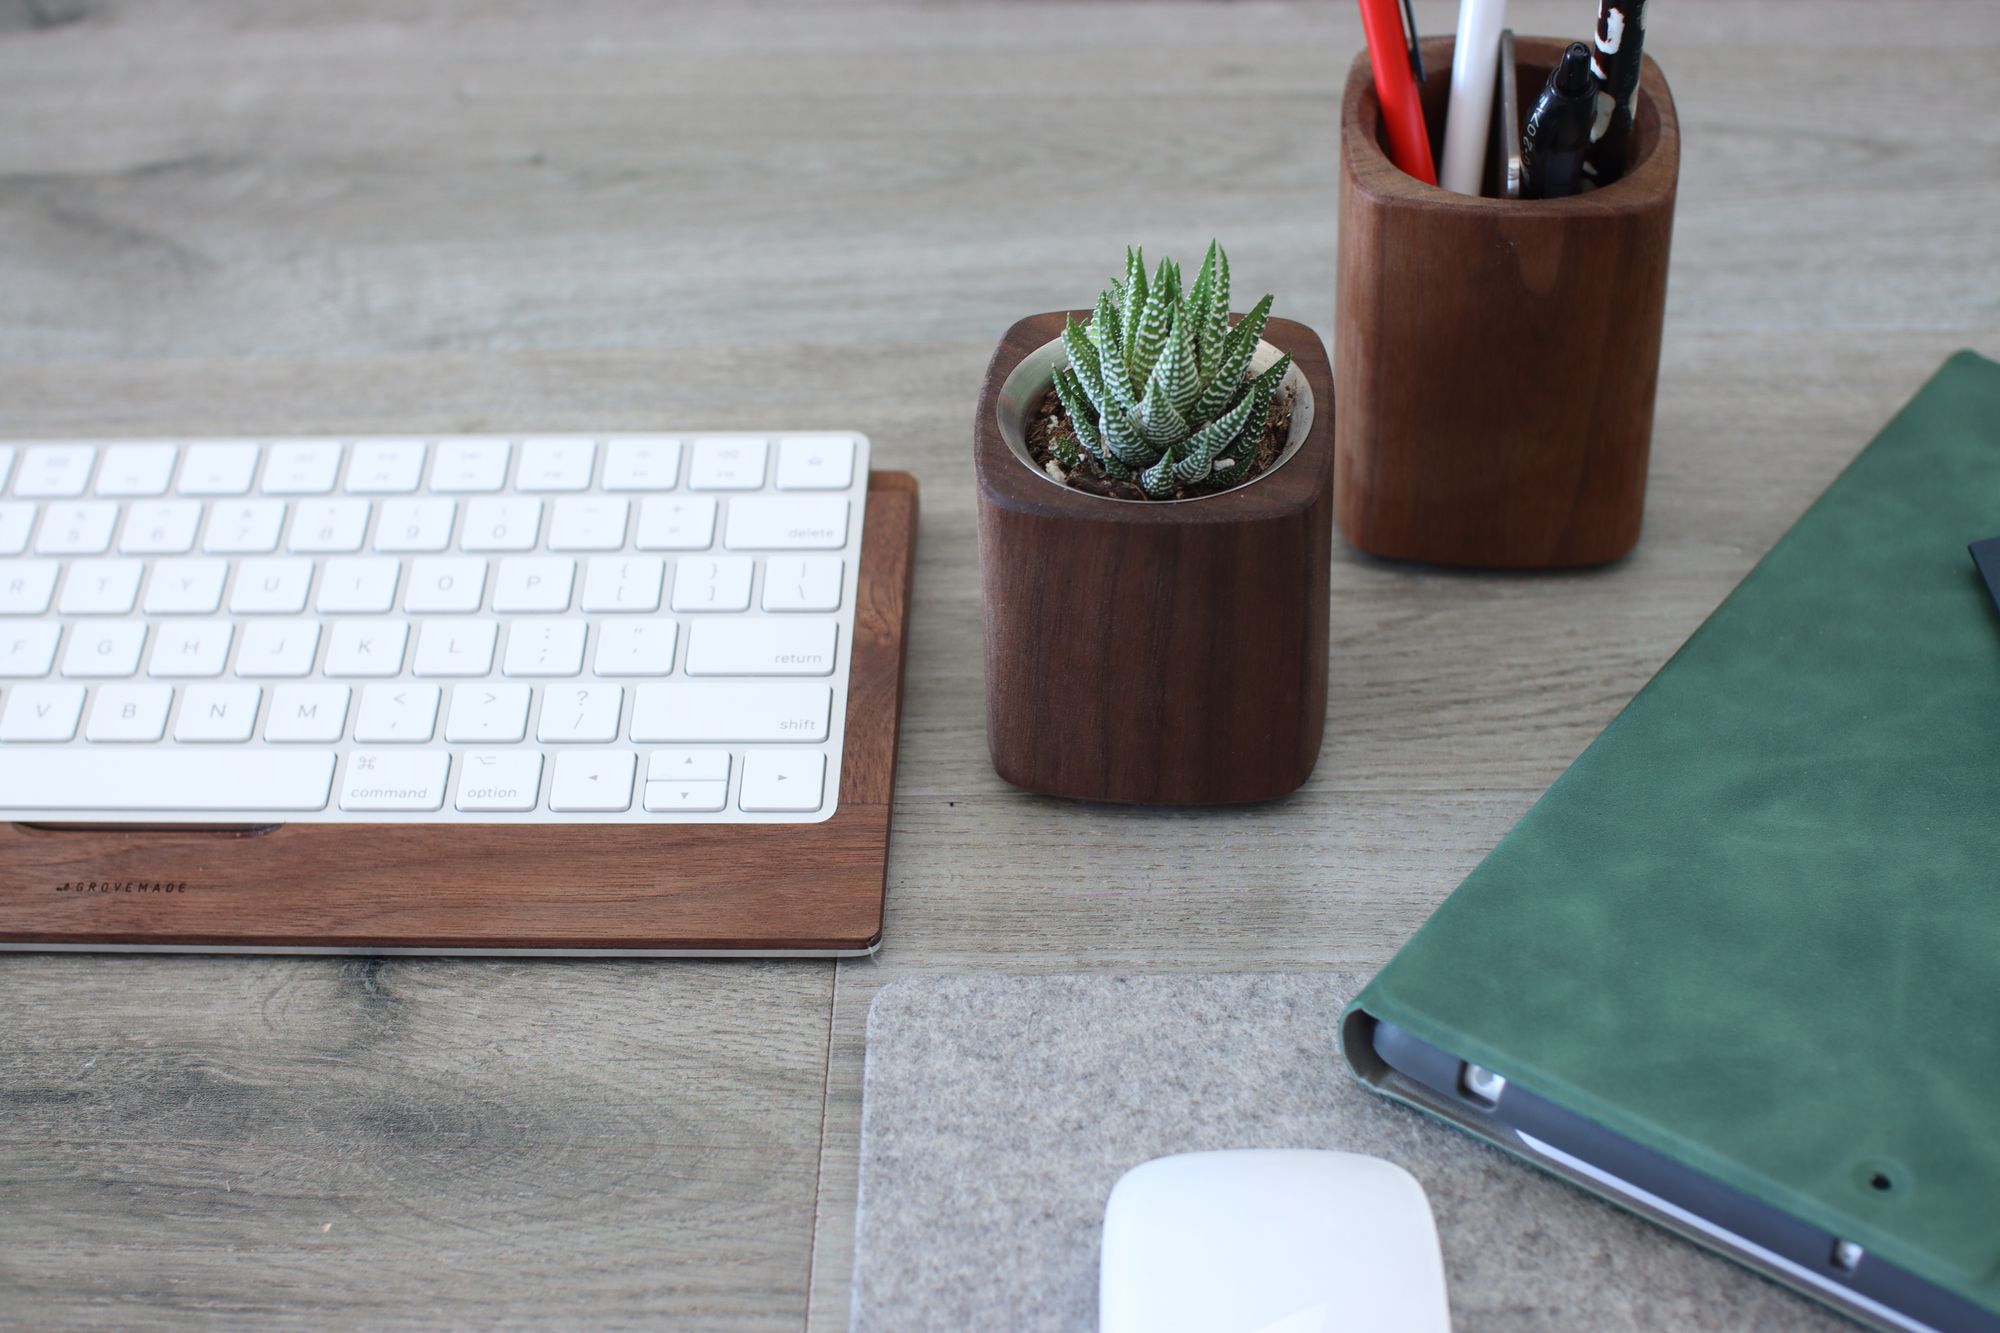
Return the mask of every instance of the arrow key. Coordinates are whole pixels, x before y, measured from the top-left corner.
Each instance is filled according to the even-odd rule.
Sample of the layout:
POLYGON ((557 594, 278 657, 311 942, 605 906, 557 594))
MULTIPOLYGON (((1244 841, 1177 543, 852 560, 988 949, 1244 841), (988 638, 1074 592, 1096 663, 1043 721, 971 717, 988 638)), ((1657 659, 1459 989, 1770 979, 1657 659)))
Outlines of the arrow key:
POLYGON ((621 812, 630 809, 637 755, 629 751, 571 750, 557 754, 547 807, 555 812, 621 812))
POLYGON ((648 779, 654 782, 727 782, 730 774, 730 752, 726 750, 700 749, 663 749, 652 752, 649 762, 648 779))
POLYGON ((715 812, 724 809, 728 783, 720 781, 649 781, 645 784, 644 807, 648 812, 715 812))
POLYGON ((746 754, 739 803, 744 812, 806 812, 819 810, 823 803, 825 755, 818 751, 795 751, 751 751, 746 754))

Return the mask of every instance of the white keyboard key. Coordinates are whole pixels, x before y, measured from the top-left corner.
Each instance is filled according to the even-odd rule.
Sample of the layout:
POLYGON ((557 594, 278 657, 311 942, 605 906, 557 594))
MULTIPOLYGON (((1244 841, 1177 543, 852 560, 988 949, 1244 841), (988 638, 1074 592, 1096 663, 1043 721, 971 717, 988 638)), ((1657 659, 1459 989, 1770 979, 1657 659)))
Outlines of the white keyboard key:
POLYGON ((116 497, 151 497, 166 494, 177 457, 174 445, 161 443, 122 443, 112 445, 105 449, 94 491, 98 495, 116 497))
POLYGON ((354 751, 347 760, 339 798, 340 809, 364 811, 434 811, 443 807, 450 760, 449 753, 434 751, 354 751))
POLYGON ((806 557, 773 557, 766 562, 761 607, 768 612, 833 612, 841 607, 844 578, 844 561, 839 557, 810 556, 806 557))
POLYGON ((73 679, 130 677, 138 671, 148 627, 143 620, 80 625, 71 628, 67 649, 63 653, 62 675, 73 679))
POLYGON ((58 610, 64 615, 121 615, 130 613, 136 603, 146 563, 138 559, 112 559, 75 560, 69 567, 58 603, 58 610))
POLYGON ((255 763, 245 763, 241 752, 172 748, 98 751, 80 748, 0 753, 0 808, 117 813, 175 812, 316 811, 325 808, 334 770, 334 754, 329 751, 279 751, 259 754, 255 763))
POLYGON ((675 782, 708 781, 727 782, 730 773, 731 756, 728 750, 698 749, 672 749, 654 751, 649 758, 648 780, 675 782))
POLYGON ((615 440, 607 443, 602 488, 609 492, 672 490, 678 477, 681 447, 679 439, 657 438, 615 440))
POLYGON ((689 489, 699 491, 757 490, 763 486, 768 444, 764 439, 723 437, 698 439, 693 442, 688 481, 689 489))
POLYGON ((0 555, 18 555, 25 551, 40 506, 28 501, 0 501, 0 555))
POLYGON ((637 756, 628 751, 592 750, 569 750, 556 754, 548 801, 549 810, 560 812, 621 812, 630 809, 637 756))
MULTIPOLYGON (((73 685, 33 684, 18 686, 8 691, 0 715, 0 741, 61 742, 70 740, 75 734, 85 699, 85 687, 73 685)), ((6 804, 31 806, 35 803, 9 800, 6 804)), ((38 753, 35 762, 53 756, 48 753, 38 753)), ((18 786, 17 782, 0 785, 18 786)))
POLYGON ((217 558, 165 559, 154 563, 144 602, 144 612, 149 615, 194 614, 211 614, 219 609, 229 570, 228 561, 217 558))
POLYGON ((614 551, 623 549, 629 512, 629 502, 622 498, 594 496, 590 497, 568 497, 555 501, 549 528, 548 547, 549 551, 614 551))
POLYGON ((92 742, 148 743, 160 740, 164 733, 172 702, 173 687, 162 685, 109 685, 99 688, 84 730, 85 739, 92 742))
POLYGON ((264 737, 270 742, 327 743, 339 740, 344 731, 350 693, 346 686, 309 684, 275 686, 270 712, 265 724, 264 737))
POLYGON ((462 759, 455 807, 463 812, 523 812, 533 810, 538 803, 542 756, 532 751, 470 751, 462 759))
POLYGON ((119 542, 119 551, 129 555, 179 555, 192 551, 202 516, 202 505, 195 500, 164 500, 132 504, 128 509, 119 542))
POLYGON ((687 676, 827 676, 833 672, 838 627, 834 621, 817 619, 750 620, 731 618, 695 621, 691 626, 685 670, 687 676))
POLYGON ((431 490, 443 494, 496 492, 504 487, 511 454, 511 444, 505 440, 451 440, 439 442, 434 451, 431 490))
POLYGON ((726 806, 727 782, 689 780, 680 782, 664 781, 648 781, 644 786, 643 805, 647 811, 657 813, 707 813, 721 811, 726 806))
POLYGON ((376 614, 389 612, 395 606, 395 594, 402 566, 400 561, 392 557, 336 557, 325 562, 316 603, 318 612, 334 614, 376 614))
POLYGON ((413 553, 432 553, 444 551, 448 546, 457 508, 455 500, 434 499, 396 499, 383 502, 373 548, 382 552, 413 553))
POLYGON ((670 672, 676 646, 677 624, 669 620, 648 619, 608 621, 600 628, 594 670, 600 677, 664 676, 670 672))
POLYGON ((230 598, 230 611, 239 614, 296 614, 305 608, 315 563, 304 557, 262 557, 244 560, 238 568, 230 598))
POLYGON ((496 621, 484 619, 430 621, 423 624, 413 665, 414 674, 426 677, 471 677, 488 675, 491 669, 498 626, 496 621))
POLYGON ((607 556, 592 558, 588 563, 581 606, 585 612, 649 613, 658 610, 663 585, 664 561, 653 557, 607 556))
POLYGON ((363 690, 354 730, 354 740, 358 743, 427 743, 434 735, 441 694, 441 687, 405 682, 371 684, 363 690))
POLYGON ((23 455, 14 488, 15 496, 23 498, 52 498, 81 496, 86 489, 95 457, 95 450, 90 445, 65 445, 48 444, 30 446, 23 455))
POLYGON ((454 687, 444 738, 449 742, 511 743, 524 739, 531 698, 530 686, 496 683, 475 683, 454 687))
POLYGON ((751 559, 739 557, 697 557, 678 561, 670 606, 677 612, 734 612, 746 610, 749 605, 754 563, 751 559))
POLYGON ((0 559, 0 615, 36 615, 48 610, 60 566, 58 561, 29 559, 0 559))
POLYGON ((425 452, 424 442, 416 440, 366 440, 355 442, 351 448, 346 489, 351 494, 409 494, 417 489, 422 475, 425 452))
POLYGON ((752 750, 745 754, 739 804, 745 812, 805 812, 819 810, 823 803, 825 755, 818 751, 773 752, 752 750))
POLYGON ((582 491, 589 487, 594 468, 596 441, 585 438, 542 438, 522 442, 519 449, 520 459, 516 479, 516 489, 528 492, 565 492, 582 491))
POLYGON ((210 554, 267 554, 277 549, 286 514, 286 502, 270 499, 253 499, 240 501, 229 501, 213 506, 202 548, 210 554))
POLYGON ((481 499, 468 502, 465 526, 460 541, 460 547, 467 552, 503 552, 532 550, 538 542, 543 502, 534 499, 511 497, 503 499, 481 499))
POLYGON ((6 481, 11 472, 15 458, 16 450, 14 445, 0 445, 0 487, 4 487, 6 481))
POLYGON ((783 683, 669 682, 637 686, 630 733, 634 742, 768 742, 781 741, 818 742, 827 739, 832 690, 825 685, 783 683))
POLYGON ((251 621, 244 625, 234 670, 238 677, 273 678, 300 678, 311 673, 322 629, 317 622, 305 620, 272 619, 251 621))
POLYGON ((488 563, 482 559, 459 557, 425 557, 412 561, 404 609, 414 613, 470 613, 478 610, 483 602, 488 563))
POLYGON ((54 622, 36 621, 23 621, 8 625, 0 625, 0 679, 38 678, 47 675, 53 666, 61 628, 54 622))
POLYGON ((509 677, 534 676, 559 677, 577 675, 582 669, 586 635, 586 622, 575 617, 520 618, 510 623, 502 671, 509 677))
POLYGON ((175 621, 159 625, 155 631, 149 673, 156 678, 206 678, 222 675, 235 628, 227 621, 175 621))
POLYGON ((240 743, 249 741, 253 735, 262 694, 261 687, 235 684, 196 684, 185 687, 174 733, 175 741, 198 743, 240 743))
POLYGON ((52 505, 46 508, 35 548, 39 555, 94 555, 108 551, 118 515, 118 504, 108 501, 76 501, 52 505))
POLYGON ((730 549, 833 550, 846 546, 849 504, 845 497, 760 496, 736 498, 729 503, 724 546, 730 549))
POLYGON ((333 499, 300 501, 295 505, 292 527, 287 549, 300 553, 355 553, 361 549, 371 510, 370 501, 337 497, 333 499))
POLYGON ((333 624, 324 672, 327 676, 376 678, 394 676, 401 673, 409 631, 409 623, 398 620, 342 620, 333 624))
POLYGON ((537 730, 537 740, 544 743, 605 743, 617 740, 624 692, 622 686, 602 684, 553 684, 544 688, 541 713, 537 730))
POLYGON ((855 446, 851 439, 843 437, 801 437, 781 439, 775 482, 778 490, 845 490, 852 484, 855 446))
POLYGON ((180 494, 195 496, 232 496, 246 494, 250 489, 258 463, 258 446, 248 443, 212 443, 191 445, 187 448, 178 489, 180 494))
POLYGON ((313 440, 279 442, 268 445, 261 489, 269 495, 317 495, 332 492, 338 475, 341 457, 341 445, 336 441, 313 440))
POLYGON ((713 499, 701 497, 651 497, 642 502, 634 544, 638 550, 706 550, 713 542, 718 503, 713 499))
POLYGON ((566 611, 570 605, 575 567, 575 560, 565 557, 516 557, 499 560, 492 610, 499 613, 529 613, 566 611))

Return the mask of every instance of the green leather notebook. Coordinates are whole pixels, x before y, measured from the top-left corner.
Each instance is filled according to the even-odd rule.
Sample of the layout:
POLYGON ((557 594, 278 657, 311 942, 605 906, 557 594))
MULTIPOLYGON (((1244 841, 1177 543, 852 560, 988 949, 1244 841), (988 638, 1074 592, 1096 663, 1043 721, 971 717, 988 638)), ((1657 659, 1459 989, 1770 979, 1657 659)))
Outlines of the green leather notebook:
POLYGON ((2000 1316, 2000 616, 1967 552, 1968 543, 2000 534, 2000 365, 1965 351, 1947 362, 1363 991, 1343 1019, 1343 1045, 1358 1074, 1381 1090, 1467 1125, 1468 1119, 1388 1071, 1367 1043, 1374 1020, 1394 1025, 1609 1129, 2000 1316))

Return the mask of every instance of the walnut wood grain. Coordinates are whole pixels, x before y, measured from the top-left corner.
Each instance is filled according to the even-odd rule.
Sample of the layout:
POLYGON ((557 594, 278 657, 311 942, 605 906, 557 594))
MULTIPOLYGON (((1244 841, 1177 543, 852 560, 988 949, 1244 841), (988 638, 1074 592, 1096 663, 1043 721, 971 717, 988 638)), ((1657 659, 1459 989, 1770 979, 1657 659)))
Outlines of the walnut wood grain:
POLYGON ((989 365, 975 420, 974 445, 982 571, 988 744, 996 772, 1012 784, 1045 794, 1119 803, 1187 805, 1268 801, 1297 789, 1313 771, 1325 725, 1334 394, 1319 335, 1292 320, 1268 320, 1263 338, 1291 355, 1314 395, 1311 426, 1296 455, 1281 467, 1237 489, 1191 502, 1147 504, 1106 499, 1060 486, 1024 465, 1003 439, 995 412, 1001 384, 1022 359, 1060 333, 1067 314, 1058 312, 1024 318, 1007 331, 989 365))
MULTIPOLYGON (((1381 149, 1379 105, 1364 55, 1350 67, 1342 108, 1337 361, 1337 520, 1348 542, 1374 555, 1457 566, 1551 567, 1599 564, 1624 555, 1638 539, 1643 511, 1679 158, 1678 122, 1667 84, 1650 56, 1643 65, 1631 172, 1604 188, 1571 198, 1533 201, 1475 198, 1424 185, 1395 167, 1381 149)), ((1425 110, 1434 140, 1443 134, 1452 41, 1425 41, 1425 110)), ((1523 37, 1516 44, 1523 110, 1539 93, 1565 41, 1523 37)))
POLYGON ((865 523, 838 809, 823 823, 779 825, 408 825, 292 824, 241 834, 177 830, 81 830, 14 824, 0 830, 0 941, 30 945, 474 950, 861 950, 880 940, 917 501, 916 482, 904 473, 873 473, 865 523), (87 881, 185 882, 184 893, 58 893, 57 885, 87 881))

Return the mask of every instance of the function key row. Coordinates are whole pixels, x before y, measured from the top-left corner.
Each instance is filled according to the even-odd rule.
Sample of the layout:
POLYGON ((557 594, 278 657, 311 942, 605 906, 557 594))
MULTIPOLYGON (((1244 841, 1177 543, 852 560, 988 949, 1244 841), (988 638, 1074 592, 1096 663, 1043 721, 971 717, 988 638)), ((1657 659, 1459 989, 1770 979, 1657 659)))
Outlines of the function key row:
MULTIPOLYGON (((771 441, 760 437, 694 437, 685 448, 678 437, 635 436, 601 440, 589 437, 409 439, 175 443, 145 442, 0 444, 0 486, 10 480, 17 499, 62 499, 92 494, 111 498, 144 498, 175 492, 187 496, 316 495, 342 490, 351 494, 411 494, 421 489, 427 466, 432 493, 493 493, 506 489, 511 469, 514 489, 524 492, 580 492, 597 485, 610 492, 665 491, 681 486, 698 491, 759 490, 771 475, 771 441)), ((844 436, 798 436, 778 439, 774 483, 779 490, 846 490, 854 481, 854 441, 844 436)))

